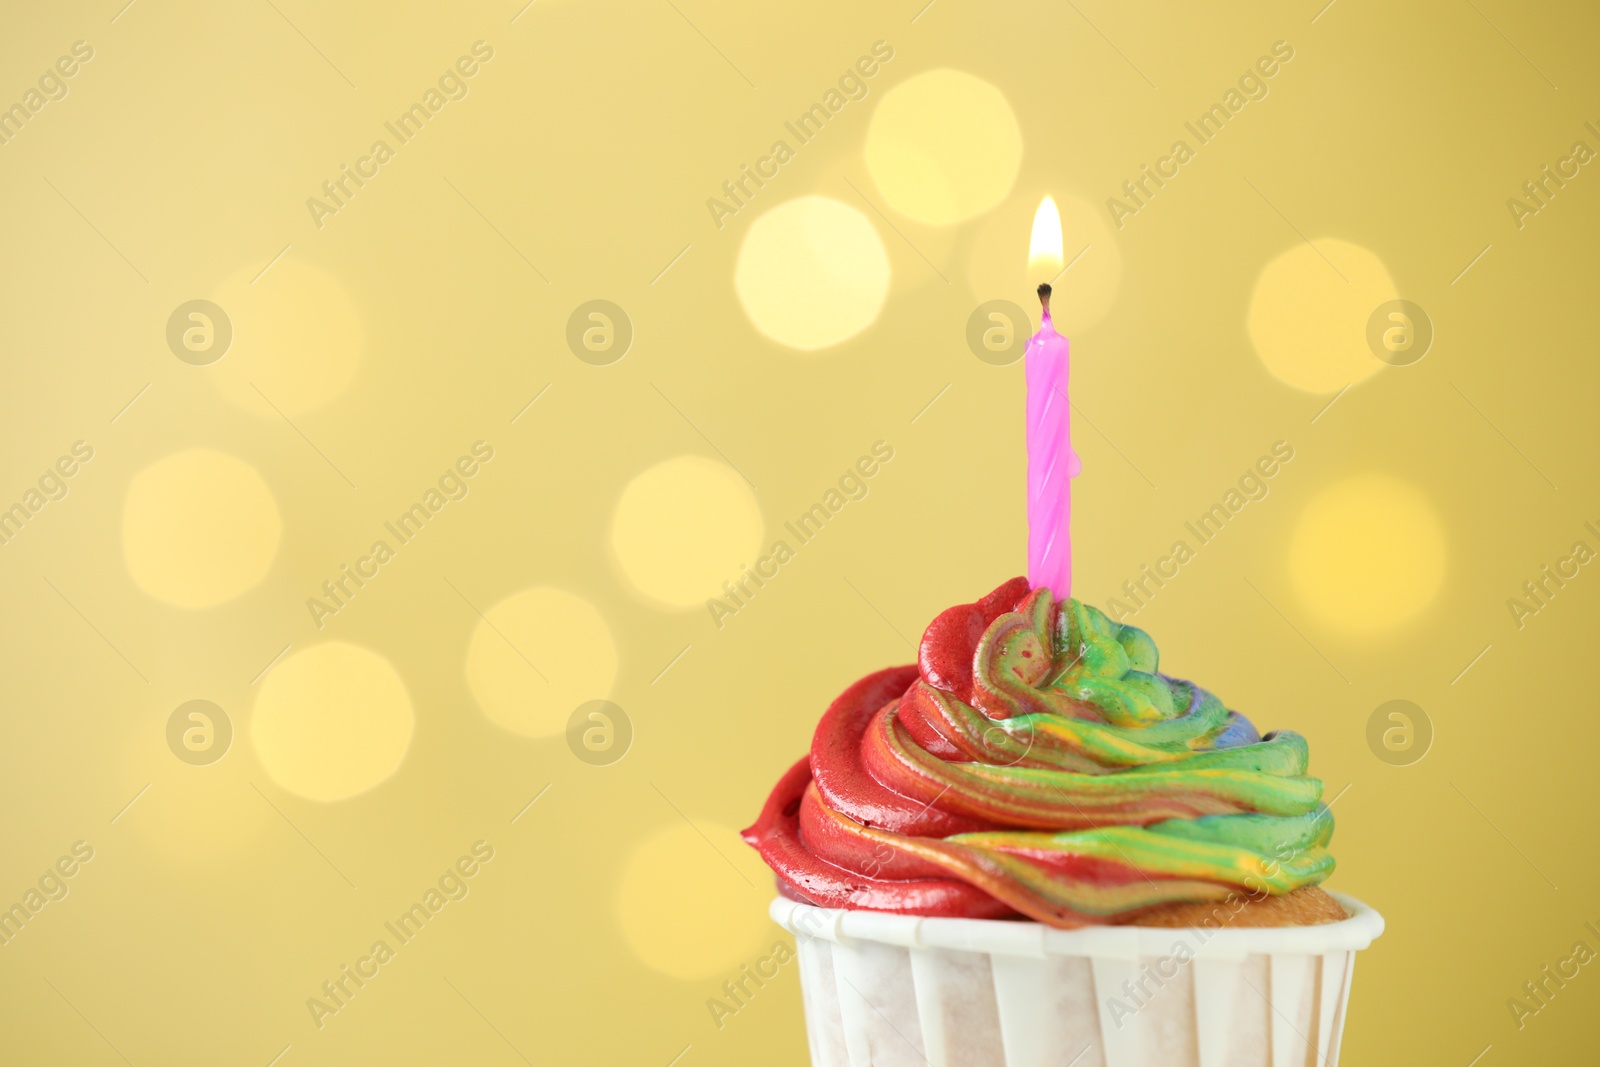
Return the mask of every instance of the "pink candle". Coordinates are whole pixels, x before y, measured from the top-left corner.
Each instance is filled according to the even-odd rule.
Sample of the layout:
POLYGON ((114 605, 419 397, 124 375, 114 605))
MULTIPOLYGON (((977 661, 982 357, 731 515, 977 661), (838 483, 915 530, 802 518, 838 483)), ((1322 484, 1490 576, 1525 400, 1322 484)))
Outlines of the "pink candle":
POLYGON ((1070 441, 1070 405, 1068 399, 1069 341, 1055 331, 1049 309, 1050 284, 1038 288, 1042 309, 1042 328, 1030 339, 1025 353, 1028 478, 1028 579, 1033 588, 1047 587, 1056 599, 1066 599, 1071 594, 1071 480, 1082 468, 1070 441))

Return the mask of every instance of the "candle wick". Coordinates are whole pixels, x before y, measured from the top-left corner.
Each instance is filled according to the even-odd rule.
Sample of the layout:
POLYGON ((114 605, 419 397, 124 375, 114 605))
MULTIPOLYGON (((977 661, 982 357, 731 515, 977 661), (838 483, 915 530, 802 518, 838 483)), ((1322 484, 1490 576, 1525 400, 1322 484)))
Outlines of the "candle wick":
POLYGON ((1037 293, 1044 313, 1048 315, 1050 308, 1050 298, 1052 294, 1052 286, 1048 283, 1042 283, 1037 288, 1037 293))

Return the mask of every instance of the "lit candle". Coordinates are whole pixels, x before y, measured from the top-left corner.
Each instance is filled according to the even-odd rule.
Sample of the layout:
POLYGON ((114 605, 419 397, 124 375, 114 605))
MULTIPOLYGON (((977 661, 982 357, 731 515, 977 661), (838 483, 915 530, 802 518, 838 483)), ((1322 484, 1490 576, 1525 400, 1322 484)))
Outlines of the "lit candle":
MULTIPOLYGON (((1028 579, 1033 588, 1047 587, 1056 599, 1066 599, 1071 594, 1071 480, 1082 468, 1070 441, 1070 405, 1068 397, 1069 341, 1055 330, 1050 311, 1051 284, 1045 283, 1037 287, 1042 309, 1042 327, 1029 341, 1025 355, 1027 435, 1028 579)), ((1036 213, 1030 245, 1030 272, 1052 265, 1059 271, 1062 257, 1062 236, 1059 214, 1052 199, 1046 196, 1036 213)))

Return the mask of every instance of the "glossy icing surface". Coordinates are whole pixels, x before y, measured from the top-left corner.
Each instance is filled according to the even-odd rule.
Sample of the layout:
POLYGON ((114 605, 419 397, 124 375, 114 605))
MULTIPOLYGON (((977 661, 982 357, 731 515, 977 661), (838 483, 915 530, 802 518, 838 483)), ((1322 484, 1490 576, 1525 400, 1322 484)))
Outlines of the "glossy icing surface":
POLYGON ((1307 742, 1294 732, 1259 735, 1252 724, 1203 688, 1159 673, 1157 648, 1148 635, 1076 600, 1056 602, 1018 577, 979 601, 942 612, 923 634, 917 665, 879 671, 856 682, 826 710, 809 753, 784 775, 745 837, 773 867, 785 895, 819 905, 938 916, 1026 917, 1060 927, 1130 920, 1143 910, 1169 902, 1217 900, 1240 893, 1279 894, 1326 879, 1335 864, 1326 849, 1334 824, 1321 802, 1322 782, 1307 775, 1307 742))

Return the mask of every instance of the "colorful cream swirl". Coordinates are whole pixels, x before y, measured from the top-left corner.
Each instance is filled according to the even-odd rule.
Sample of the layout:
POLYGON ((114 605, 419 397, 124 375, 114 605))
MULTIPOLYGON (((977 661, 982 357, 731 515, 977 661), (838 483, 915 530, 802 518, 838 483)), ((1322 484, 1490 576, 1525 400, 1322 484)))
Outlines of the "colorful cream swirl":
POLYGON ((918 665, 882 670, 855 683, 830 705, 815 733, 811 753, 784 774, 744 839, 762 852, 786 896, 819 905, 934 916, 1005 917, 1020 915, 1058 927, 1123 922, 1164 903, 1219 900, 1241 893, 1280 895, 1327 878, 1335 863, 1325 848, 1333 830, 1319 780, 1307 776, 1308 748, 1303 737, 1286 731, 1259 735, 1248 720, 1196 685, 1158 673, 1158 650, 1147 634, 1071 598, 1058 603, 1017 577, 974 604, 955 607, 937 617, 922 637, 918 665))

